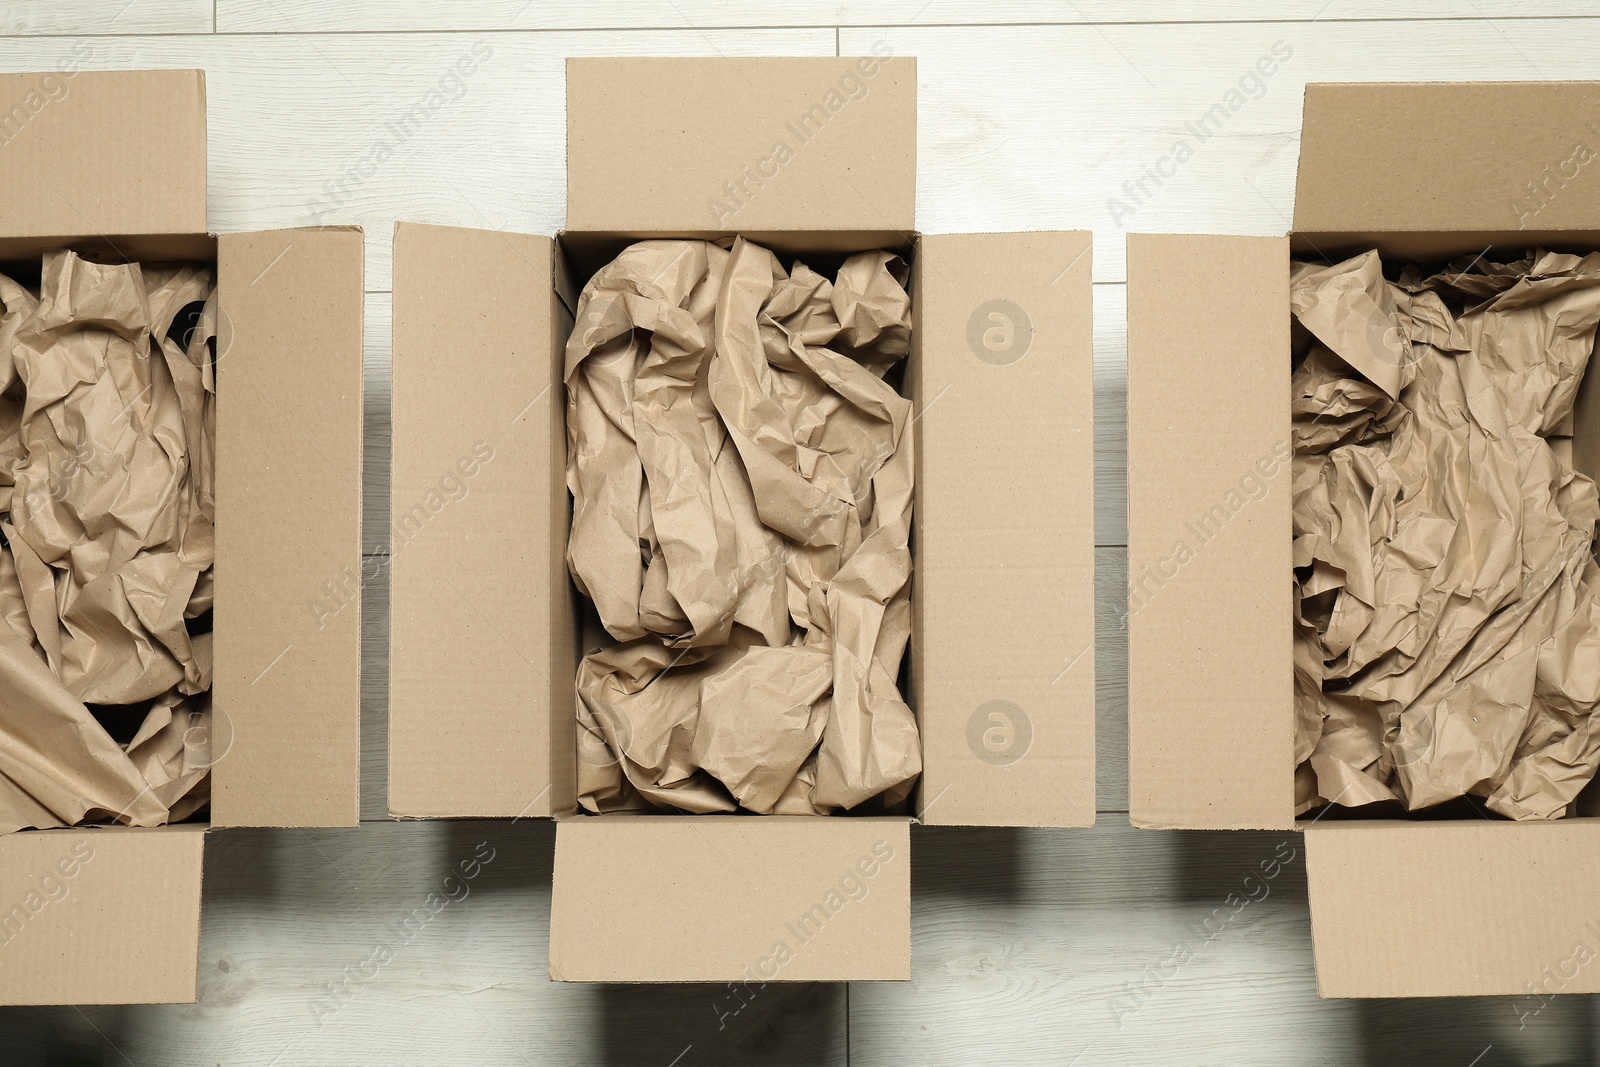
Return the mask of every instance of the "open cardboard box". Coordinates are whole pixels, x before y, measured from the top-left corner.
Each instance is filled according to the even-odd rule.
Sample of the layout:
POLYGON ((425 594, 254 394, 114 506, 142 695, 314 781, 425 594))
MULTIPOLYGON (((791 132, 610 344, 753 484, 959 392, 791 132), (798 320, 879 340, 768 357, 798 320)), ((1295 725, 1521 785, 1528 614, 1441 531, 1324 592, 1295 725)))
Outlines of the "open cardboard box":
POLYGON ((26 831, 0 837, 0 1004, 194 1002, 196 989, 203 850, 207 829, 220 827, 355 825, 358 820, 360 491, 362 392, 363 243, 358 229, 292 230, 213 236, 206 232, 206 133, 204 73, 200 71, 66 72, 0 75, 0 190, 0 271, 8 272, 59 246, 143 262, 182 260, 216 264, 219 292, 212 800, 211 821, 156 828, 98 827, 26 831))
MULTIPOLYGON (((1600 179, 1575 165, 1600 113, 1600 83, 1307 85, 1293 232, 1282 238, 1130 235, 1128 242, 1129 621, 1131 817, 1142 828, 1303 829, 1319 992, 1328 998, 1600 992, 1600 967, 1582 965, 1600 953, 1600 819, 1581 815, 1539 825, 1482 819, 1382 820, 1294 815, 1290 439, 1290 256, 1323 255, 1336 260, 1369 249, 1430 264, 1491 249, 1512 257, 1531 246, 1578 252, 1600 250, 1600 179)), ((1600 473, 1600 365, 1592 362, 1574 417, 1573 466, 1593 478, 1600 473)))
POLYGON ((829 269, 850 251, 892 247, 912 262, 914 334, 907 381, 918 412, 910 703, 919 716, 925 771, 911 808, 925 825, 1090 826, 1094 817, 1091 287, 1088 233, 919 236, 914 232, 916 103, 914 59, 571 59, 568 63, 568 230, 555 237, 401 224, 395 233, 390 808, 395 817, 547 817, 557 819, 550 958, 552 979, 593 981, 905 980, 910 974, 910 818, 593 815, 577 813, 574 674, 581 651, 576 596, 567 574, 563 352, 582 282, 632 240, 649 236, 712 238, 736 232, 829 269))

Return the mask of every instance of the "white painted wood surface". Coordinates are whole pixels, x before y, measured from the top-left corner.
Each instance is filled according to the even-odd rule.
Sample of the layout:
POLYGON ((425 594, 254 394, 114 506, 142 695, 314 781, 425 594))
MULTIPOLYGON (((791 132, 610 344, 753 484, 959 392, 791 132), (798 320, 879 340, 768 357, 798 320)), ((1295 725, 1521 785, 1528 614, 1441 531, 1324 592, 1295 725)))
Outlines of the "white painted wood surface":
POLYGON ((730 0, 689 3, 678 0, 644 0, 626 5, 589 0, 572 3, 547 3, 540 0, 456 0, 448 4, 362 0, 332 5, 313 0, 217 0, 217 28, 223 32, 288 32, 391 30, 652 28, 719 28, 760 26, 991 25, 1102 24, 1217 21, 1396 19, 1423 18, 1466 19, 1578 16, 1594 13, 1582 0, 1425 0, 1402 3, 1368 0, 1228 0, 1201 5, 1185 0, 985 0, 886 0, 873 4, 820 0, 730 0))
POLYGON ((1600 1060, 1594 1003, 1561 997, 1525 1023, 1509 1000, 1322 1002, 1315 997, 1300 841, 1291 835, 1136 832, 1126 822, 1125 429, 1124 230, 1282 233, 1292 206, 1301 89, 1307 80, 1600 78, 1600 11, 1588 0, 1445 0, 1392 5, 1379 0, 1067 1, 896 0, 873 5, 821 0, 649 0, 643 3, 377 0, 97 0, 75 4, 6 0, 0 21, 0 70, 44 69, 84 45, 92 68, 204 66, 209 76, 212 225, 223 230, 353 221, 369 231, 367 548, 383 545, 388 487, 389 244, 395 218, 549 232, 561 226, 564 204, 562 58, 578 54, 826 54, 863 51, 880 41, 920 59, 920 223, 925 232, 1041 228, 1095 230, 1099 726, 1098 827, 1080 832, 917 830, 913 836, 915 980, 901 985, 771 987, 720 1028, 710 987, 577 987, 551 984, 544 975, 553 833, 543 824, 383 822, 386 581, 381 569, 366 591, 364 825, 356 831, 218 832, 210 843, 197 1006, 0 1010, 0 1064, 216 1064, 1020 1064, 1576 1064, 1600 1060), (1116 218, 1109 202, 1277 41, 1294 51, 1261 92, 1147 202, 1116 218), (479 40, 494 50, 477 75, 381 169, 334 203, 328 191, 373 139, 479 40), (484 877, 372 974, 363 965, 397 922, 483 841, 496 851, 484 877), (1202 924, 1258 861, 1281 847, 1297 851, 1269 895, 1208 941, 1202 924), (1179 947, 1194 959, 1168 966, 1179 947))
POLYGON ((215 28, 215 11, 211 0, 81 0, 68 4, 53 0, 8 0, 0 9, 0 33, 19 35, 100 35, 208 33, 215 28))

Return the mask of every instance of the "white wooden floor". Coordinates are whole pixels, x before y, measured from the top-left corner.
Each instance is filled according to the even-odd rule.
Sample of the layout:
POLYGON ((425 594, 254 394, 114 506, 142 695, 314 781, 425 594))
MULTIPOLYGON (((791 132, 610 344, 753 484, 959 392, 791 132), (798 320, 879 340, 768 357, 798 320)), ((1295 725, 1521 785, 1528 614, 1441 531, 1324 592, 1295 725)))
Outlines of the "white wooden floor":
POLYGON ((1133 832, 1126 820, 1125 578, 1123 237, 1125 229, 1276 234, 1289 226, 1302 88, 1306 80, 1600 79, 1600 9, 1590 0, 896 0, 875 4, 825 0, 451 0, 77 0, 0 0, 0 70, 46 70, 74 52, 88 68, 203 66, 209 73, 211 226, 224 231, 329 222, 368 228, 368 548, 383 543, 388 495, 389 239, 395 218, 553 233, 564 221, 563 57, 576 54, 861 54, 881 40, 920 61, 919 227, 926 232, 1050 228, 1095 230, 1100 825, 1071 832, 918 830, 914 836, 914 982, 769 988, 719 1028, 714 987, 573 987, 544 978, 553 831, 542 824, 384 822, 385 587, 367 589, 365 824, 357 831, 216 833, 208 850, 199 1004, 181 1007, 0 1009, 0 1064, 647 1064, 1186 1064, 1584 1064, 1600 1061, 1600 1030, 1590 997, 1561 998, 1525 1021, 1513 1000, 1318 1002, 1314 991, 1303 871, 1295 864, 1220 937, 1202 943, 1196 927, 1286 835, 1133 832), (1279 41, 1293 50, 1265 89, 1132 216, 1113 217, 1107 202, 1279 41), (478 41, 493 52, 456 98, 346 201, 326 212, 325 187, 478 41), (497 855, 468 898, 449 907, 371 979, 347 981, 396 922, 484 839, 497 855), (1175 971, 1166 963, 1180 944, 1195 956, 1175 971))

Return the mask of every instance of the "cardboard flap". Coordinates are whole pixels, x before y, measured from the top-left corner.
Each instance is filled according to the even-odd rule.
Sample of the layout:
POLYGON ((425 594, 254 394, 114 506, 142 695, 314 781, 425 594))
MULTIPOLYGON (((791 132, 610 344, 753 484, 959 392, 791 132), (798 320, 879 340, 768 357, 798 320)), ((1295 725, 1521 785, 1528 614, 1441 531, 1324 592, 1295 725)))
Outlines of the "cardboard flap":
POLYGON ((204 826, 193 824, 150 829, 98 828, 20 832, 0 837, 0 1005, 192 1003, 196 998, 204 826))
POLYGON ((1128 241, 1128 384, 1130 816, 1137 826, 1167 828, 1285 828, 1293 824, 1293 728, 1289 287, 1288 243, 1280 238, 1130 235, 1128 241))
POLYGON ((914 225, 916 117, 916 60, 873 55, 864 57, 675 59, 671 58, 573 59, 567 60, 568 154, 567 229, 639 233, 754 233, 834 229, 911 233, 914 225))
POLYGON ((910 978, 910 866, 908 821, 900 819, 836 817, 661 816, 581 816, 558 823, 551 912, 550 973, 553 980, 619 982, 725 982, 903 980, 910 978))
POLYGON ((401 817, 550 815, 573 806, 575 626, 564 548, 568 522, 561 361, 568 321, 553 288, 554 243, 549 237, 401 224, 394 241, 394 366, 391 543, 390 811, 401 817))
POLYGON ((206 229, 206 135, 204 71, 194 70, 80 72, 75 58, 58 72, 0 74, 0 218, 0 232, 10 237, 42 236, 61 237, 155 233, 203 233, 206 229))
POLYGON ((213 824, 288 826, 355 825, 358 819, 360 699, 363 237, 357 228, 329 228, 223 235, 218 244, 220 327, 217 362, 216 559, 214 706, 216 719, 213 824))
POLYGON ((1306 86, 1294 221, 1296 232, 1590 230, 1600 228, 1600 174, 1594 164, 1600 148, 1600 82, 1551 81, 1519 83, 1310 84, 1306 86))
POLYGON ((1308 886, 1319 992, 1323 997, 1393 997, 1511 995, 1530 997, 1531 1008, 1553 993, 1600 993, 1600 819, 1566 819, 1541 824, 1469 820, 1432 822, 1366 821, 1315 822, 1306 826, 1308 886))
POLYGON ((913 389, 917 402, 916 570, 913 603, 919 638, 912 655, 914 699, 923 734, 925 764, 920 817, 929 824, 1082 826, 1094 824, 1094 710, 1093 352, 1090 235, 1085 232, 923 236, 915 267, 913 389))

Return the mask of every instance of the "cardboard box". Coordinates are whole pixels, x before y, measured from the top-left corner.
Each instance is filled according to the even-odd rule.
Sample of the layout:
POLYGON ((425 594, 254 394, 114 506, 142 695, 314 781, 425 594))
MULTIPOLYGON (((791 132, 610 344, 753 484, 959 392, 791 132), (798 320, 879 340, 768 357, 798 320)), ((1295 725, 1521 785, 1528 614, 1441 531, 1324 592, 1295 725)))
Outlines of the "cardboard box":
POLYGON ((915 233, 915 60, 873 58, 568 61, 568 228, 556 238, 403 224, 395 234, 390 807, 396 817, 549 817, 557 820, 549 974, 560 981, 700 981, 898 979, 908 978, 911 819, 576 814, 574 679, 581 644, 564 549, 568 530, 562 361, 577 291, 594 271, 639 237, 746 235, 788 256, 804 253, 825 263, 857 249, 896 248, 912 263, 914 326, 908 380, 917 411, 917 479, 910 703, 920 718, 925 772, 913 802, 918 822, 943 825, 1091 825, 1094 817, 1091 287, 1088 233, 920 236, 915 233))
MULTIPOLYGON (((1307 85, 1293 231, 1281 238, 1130 235, 1128 243, 1129 622, 1131 817, 1142 828, 1303 829, 1319 993, 1330 998, 1600 992, 1600 967, 1582 966, 1600 945, 1600 820, 1581 816, 1543 825, 1479 820, 1384 821, 1294 817, 1289 351, 1289 259, 1295 253, 1339 258, 1375 247, 1384 255, 1433 262, 1495 248, 1512 256, 1531 246, 1585 252, 1600 248, 1600 178, 1569 165, 1600 105, 1600 83, 1307 85)), ((1600 372, 1593 365, 1577 407, 1572 452, 1578 470, 1600 476, 1600 372)))
MULTIPOLYGON (((60 246, 144 262, 178 260, 216 263, 219 292, 212 802, 210 827, 356 825, 358 805, 363 246, 358 229, 292 230, 213 236, 206 232, 206 133, 204 76, 202 71, 80 72, 0 75, 0 271, 60 246)), ((152 829, 101 827, 19 832, 0 838, 0 1004, 191 1002, 195 1001, 203 850, 207 825, 191 823, 152 829)))

